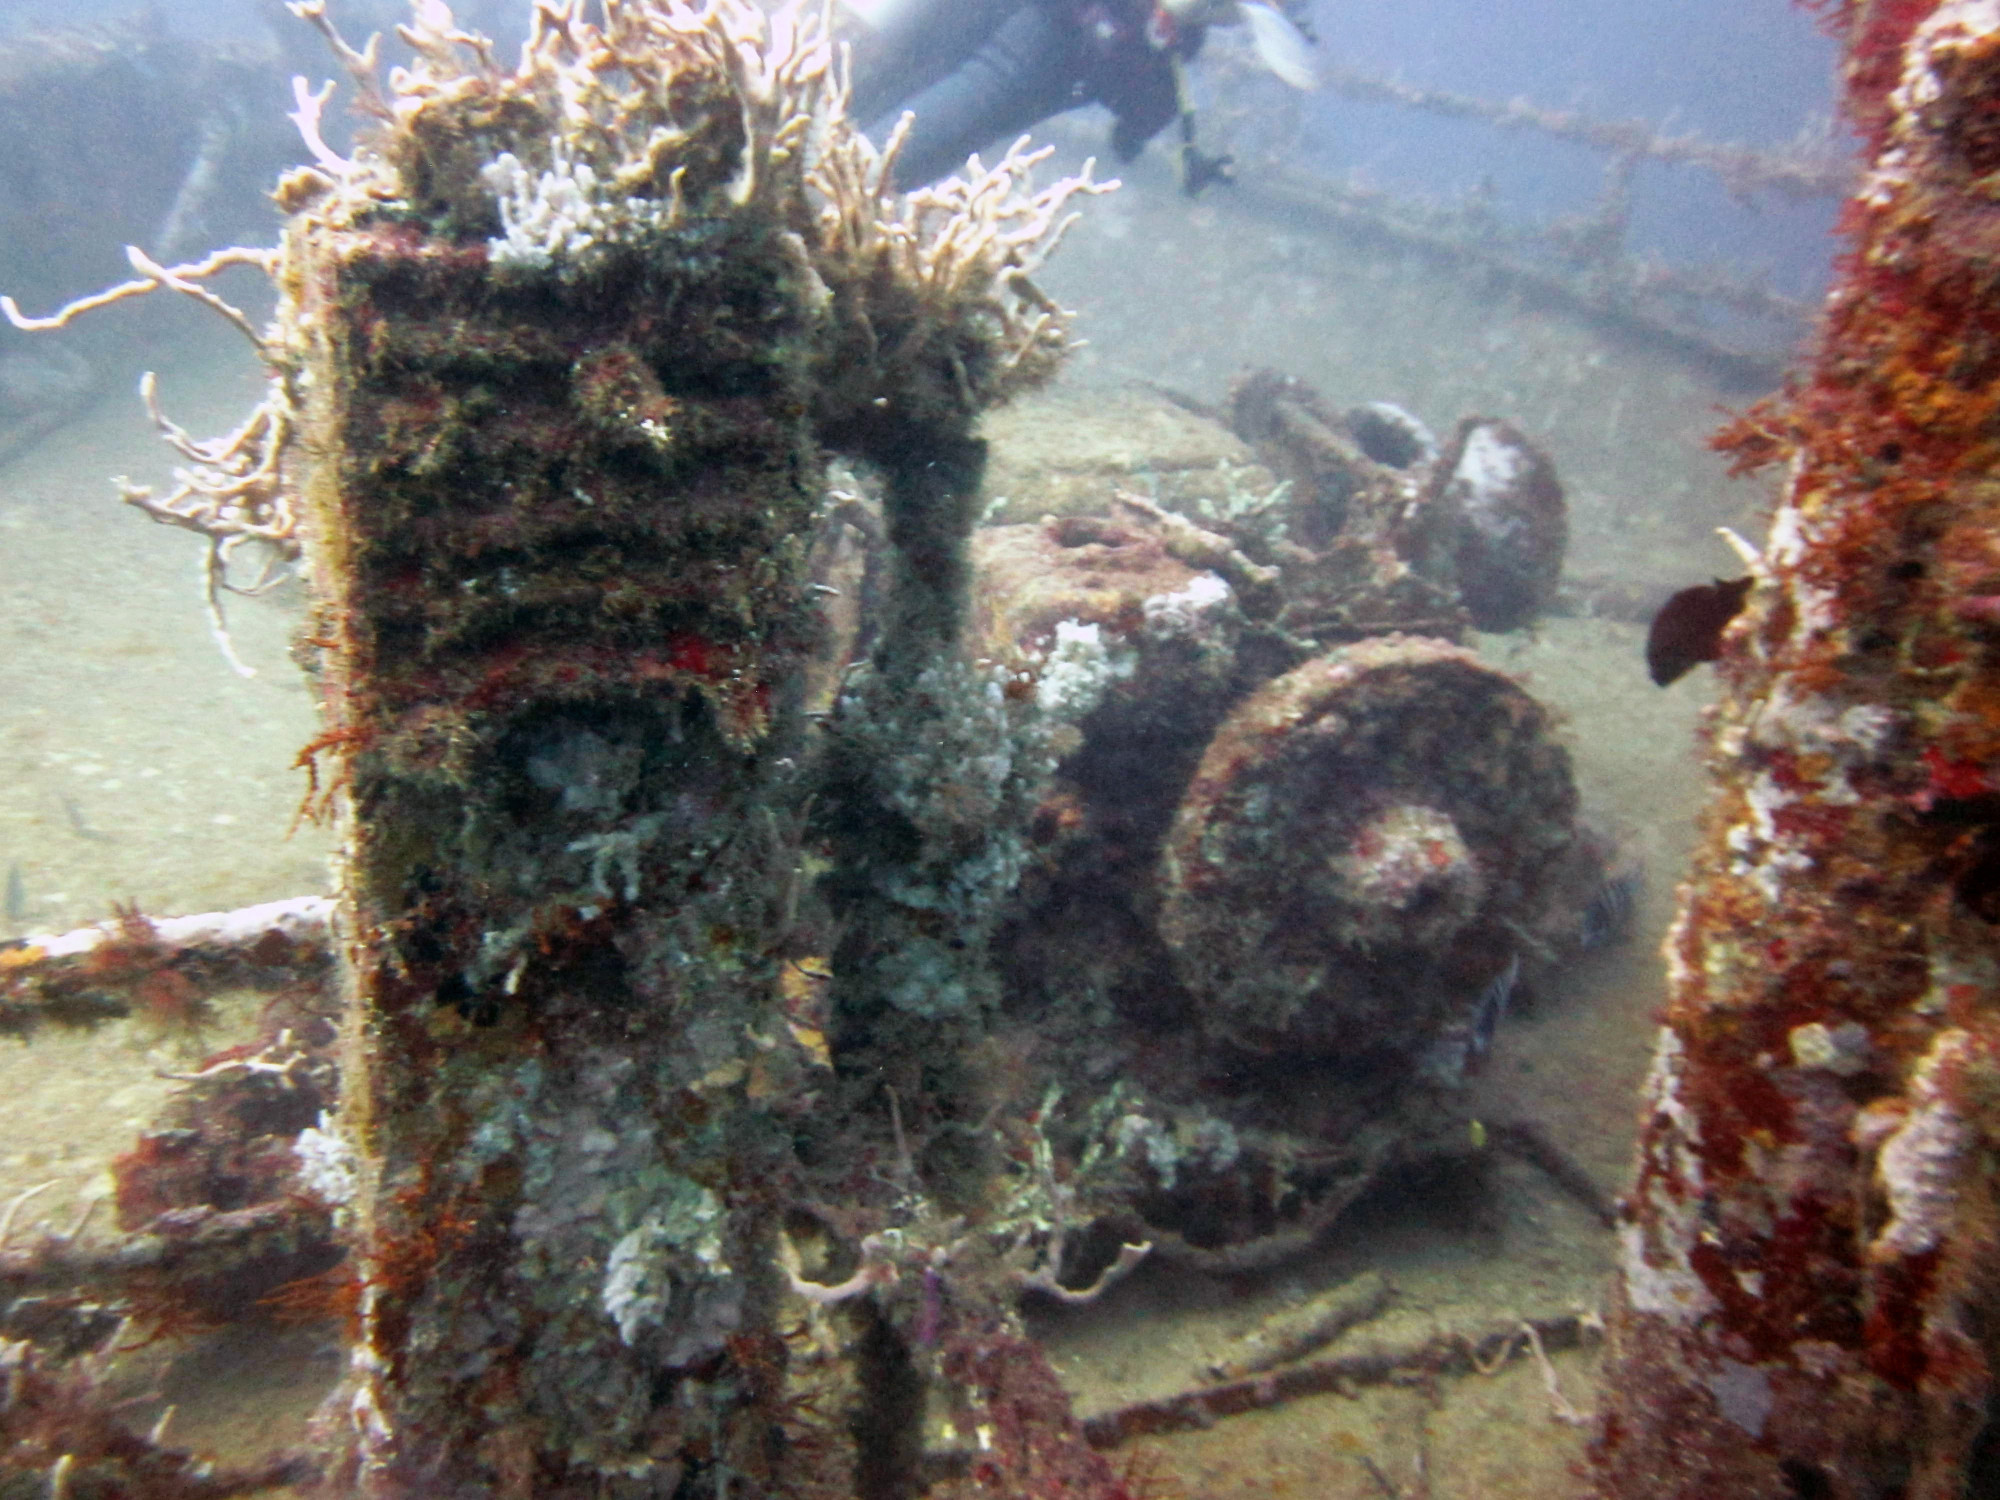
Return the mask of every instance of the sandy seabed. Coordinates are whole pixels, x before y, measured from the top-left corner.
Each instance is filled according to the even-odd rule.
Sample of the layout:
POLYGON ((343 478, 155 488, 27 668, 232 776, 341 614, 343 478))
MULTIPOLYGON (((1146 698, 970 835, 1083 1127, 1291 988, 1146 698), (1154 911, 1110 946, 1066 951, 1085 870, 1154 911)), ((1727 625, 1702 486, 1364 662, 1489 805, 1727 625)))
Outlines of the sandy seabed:
MULTIPOLYGON (((309 690, 285 650, 302 603, 297 587, 231 605, 232 632, 255 678, 236 677, 210 642, 199 599, 199 543, 118 505, 108 475, 161 483, 170 465, 135 400, 113 395, 0 470, 0 875, 17 869, 20 909, 0 919, 0 936, 63 930, 102 918, 120 901, 161 913, 225 908, 327 888, 327 836, 293 821, 306 784, 292 761, 317 728, 309 690)), ((1071 404, 1143 377, 1213 402, 1240 368, 1266 364, 1309 379, 1340 403, 1392 399, 1442 431, 1468 413, 1509 417, 1549 449, 1565 481, 1572 509, 1571 571, 1658 592, 1734 567, 1712 528, 1726 523, 1755 536, 1767 491, 1726 481, 1703 443, 1718 407, 1754 395, 1599 328, 1444 277, 1431 266, 1261 218, 1221 192, 1190 208, 1150 161, 1124 191, 1092 208, 1047 279, 1088 339, 1057 395, 1071 404)), ((1489 1117, 1533 1119, 1614 1193, 1629 1166, 1635 1102, 1663 989, 1657 953, 1702 796, 1697 731, 1706 673, 1661 692, 1645 680, 1637 625, 1565 617, 1478 646, 1562 713, 1587 808, 1630 840, 1647 876, 1630 941, 1586 958, 1505 1026, 1475 1102, 1489 1117)), ((1141 1273, 1094 1307, 1035 1320, 1085 1413, 1186 1388, 1220 1344, 1274 1309, 1369 1265, 1382 1268, 1399 1295, 1368 1337, 1388 1339, 1596 1307, 1610 1268, 1610 1234, 1528 1166, 1500 1158, 1481 1177, 1390 1183, 1354 1209, 1319 1255, 1249 1283, 1141 1273)), ((1127 1451, 1154 1494, 1382 1500, 1381 1474, 1430 1500, 1580 1497, 1583 1433, 1554 1419, 1542 1373, 1520 1356, 1491 1375, 1317 1397, 1127 1451)), ((135 1022, 0 1047, 0 1198, 49 1182, 26 1215, 66 1226, 109 1189, 107 1164, 154 1116, 190 1059, 185 1045, 135 1022)), ((177 1406, 177 1440, 246 1454, 294 1439, 339 1366, 328 1332, 248 1332, 141 1351, 127 1378, 177 1406)), ((159 353, 163 395, 174 418, 200 435, 230 428, 257 397, 260 372, 228 333, 175 322, 159 353)), ((1555 1356, 1567 1400, 1592 1409, 1595 1350, 1555 1356)), ((220 1046, 255 1013, 240 999, 207 1040, 220 1046)), ((1014 441, 1032 441, 1036 407, 1006 419, 1014 441)))

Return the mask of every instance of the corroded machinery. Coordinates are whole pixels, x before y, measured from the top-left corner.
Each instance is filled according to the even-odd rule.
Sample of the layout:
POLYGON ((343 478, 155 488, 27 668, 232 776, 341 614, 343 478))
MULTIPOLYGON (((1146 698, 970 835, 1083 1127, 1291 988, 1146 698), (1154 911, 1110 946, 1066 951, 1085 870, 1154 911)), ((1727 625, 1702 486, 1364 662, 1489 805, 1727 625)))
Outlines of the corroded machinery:
POLYGON ((1456 1028, 1462 1049, 1484 1048, 1497 1017, 1479 1013, 1480 997, 1518 970, 1525 946, 1544 958, 1560 951, 1577 914, 1575 791, 1546 714, 1519 686, 1462 649, 1425 638, 1388 636, 1335 649, 1267 684, 1231 714, 1205 752, 1175 817, 1163 854, 1161 929, 1185 981, 1202 1000, 1204 1030, 1221 1042, 1265 1053, 1294 1048, 1357 1059, 1379 1050, 1413 1055, 1449 1075, 1466 1060, 1448 1052, 1456 1028))
POLYGON ((979 648, 1017 668, 1059 720, 1054 778, 1031 827, 1036 847, 1002 936, 1011 1026, 1070 1092, 1089 1097, 1118 1079, 1122 1174, 1104 1202, 1202 1238, 1210 1250, 1327 1219, 1390 1162, 1465 1137, 1453 1090, 1491 1045, 1500 1014, 1600 933, 1585 930, 1613 851, 1581 824, 1568 758, 1549 714, 1517 683, 1458 643, 1475 625, 1521 625, 1550 602, 1563 551, 1563 499, 1548 459, 1505 423, 1470 419, 1441 445, 1410 415, 1380 403, 1341 413, 1300 381, 1260 371, 1237 384, 1227 413, 1267 468, 1230 477, 1234 493, 1179 498, 1172 510, 1123 491, 1057 518, 977 532, 979 648), (1290 1217, 1235 1211, 1267 1177, 1294 1203, 1290 1217))
MULTIPOLYGON (((809 1493, 914 1489, 926 1377, 955 1394, 950 1431, 974 1436, 935 1493, 1120 1493, 1072 1440, 1058 1390, 997 1306, 1000 1289, 1083 1296, 1060 1235, 1109 1202, 1165 1225, 1154 1250, 1241 1268, 1244 1236, 1315 1226, 1422 1125, 1395 1109, 1470 1060, 1511 987, 1572 941, 1596 870, 1538 706, 1459 647, 1483 559, 1546 558, 1549 505, 1481 527, 1462 502, 1502 437, 1479 423, 1438 448, 1281 389, 1273 428, 1312 437, 1288 491, 1188 517, 1144 502, 981 538, 990 584, 969 598, 989 662, 935 664, 967 604, 973 409, 1054 355, 1019 259, 1048 223, 961 268, 966 320, 918 327, 906 250, 932 242, 861 219, 801 220, 765 46, 695 50, 677 104, 640 161, 557 151, 550 100, 431 24, 414 89, 379 98, 391 151, 294 181, 290 339, 265 349, 282 379, 234 444, 193 445, 184 519, 213 536, 298 541, 296 421, 313 430, 325 680, 335 703, 327 771, 357 820, 341 942, 350 960, 346 1135, 283 1118, 267 1155, 305 1164, 307 1197, 163 1226, 114 1268, 156 1298, 235 1262, 220 1232, 264 1233, 317 1266, 336 1211, 349 1259, 325 1290, 359 1325, 333 1447, 378 1494, 714 1493, 753 1475, 809 1493), (815 472, 806 427, 883 471, 897 584, 882 651, 841 692, 828 806, 790 799, 815 472), (715 343, 681 351, 611 279, 562 272, 611 179, 644 215, 618 253, 716 312, 715 343), (845 1317, 848 1381, 824 1389, 876 1425, 812 1423, 811 1353, 777 1334, 778 1306, 845 1317), (1383 1019, 1370 968, 1400 949, 1441 954, 1390 1048, 1356 1047, 1383 1019), (655 502, 740 573, 714 587, 637 544, 630 519, 655 502), (816 837, 845 951, 824 1010, 799 850, 816 837), (974 776, 934 777, 920 747, 942 731, 988 752, 974 776), (965 912, 1001 925, 999 976, 949 940, 965 912), (851 379, 804 417, 794 357, 851 379), (925 354, 883 417, 883 349, 925 354), (1272 942, 1232 931, 1287 898, 1302 910, 1272 942), (500 414, 514 397, 544 442, 514 445, 500 414), (445 438, 479 482, 462 493, 438 473, 445 438), (1052 1078, 1089 1109, 1055 1118, 1052 1078), (746 281, 701 250, 738 247, 746 281), (1028 701, 1066 727, 1028 733, 1028 701), (1448 711, 1464 743, 1426 739, 1448 711), (1338 1087, 1288 1091, 1302 1067, 1338 1087)), ((2000 27, 1989 3, 1850 3, 1830 8, 1848 43, 1850 105, 1875 167, 1848 220, 1856 239, 1811 378, 1726 436, 1743 461, 1789 460, 1789 487, 1724 658, 1713 813, 1670 948, 1674 993, 1649 1084, 1598 1450, 1601 1488, 1619 1500, 1940 1500, 1994 1489, 1997 801, 1993 451, 2000 27)), ((304 1480, 309 1463, 228 1477, 120 1429, 92 1388, 24 1341, 4 1346, 9 1483, 60 1496, 145 1481, 177 1497, 304 1480)), ((97 941, 87 984, 27 996, 15 976, 75 954, 4 950, 8 1027, 51 998, 88 1020, 122 969, 164 986, 183 934, 134 916, 97 941)), ((211 1064, 208 1087, 324 1088, 304 1031, 211 1064)), ((326 914, 255 912, 231 937, 252 969, 323 950, 326 914)), ((589 59, 562 6, 545 6, 528 72, 589 59)), ((0 1239, 11 1285, 74 1249, 0 1239)), ((1496 609, 1543 587, 1517 568, 1496 609)), ((198 289, 198 266, 147 285, 198 289)))

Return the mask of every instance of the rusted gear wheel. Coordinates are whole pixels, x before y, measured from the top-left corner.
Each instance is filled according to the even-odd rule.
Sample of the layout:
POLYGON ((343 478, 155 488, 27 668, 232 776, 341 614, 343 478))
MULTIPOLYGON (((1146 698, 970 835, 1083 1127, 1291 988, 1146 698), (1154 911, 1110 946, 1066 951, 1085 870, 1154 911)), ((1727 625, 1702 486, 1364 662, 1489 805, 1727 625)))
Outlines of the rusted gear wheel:
POLYGON ((1367 1068, 1463 1068, 1522 962, 1546 949, 1542 935, 1572 915, 1581 857, 1571 765, 1545 710, 1512 679, 1447 642, 1391 635, 1334 650, 1267 684, 1238 707, 1219 729, 1180 805, 1162 857, 1160 930, 1214 1040, 1251 1052, 1307 1054, 1367 1068))

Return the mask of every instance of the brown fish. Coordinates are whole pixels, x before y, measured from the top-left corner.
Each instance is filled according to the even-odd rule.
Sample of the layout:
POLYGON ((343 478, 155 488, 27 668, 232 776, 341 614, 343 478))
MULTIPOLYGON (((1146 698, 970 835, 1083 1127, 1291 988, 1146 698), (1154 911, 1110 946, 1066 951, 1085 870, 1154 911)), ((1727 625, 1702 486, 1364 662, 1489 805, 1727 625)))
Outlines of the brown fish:
POLYGON ((1709 584, 1685 588, 1671 596, 1652 619, 1646 644, 1646 659, 1652 682, 1664 688, 1700 663, 1715 661, 1720 653, 1722 632, 1744 607, 1753 579, 1747 576, 1732 580, 1715 579, 1709 584))

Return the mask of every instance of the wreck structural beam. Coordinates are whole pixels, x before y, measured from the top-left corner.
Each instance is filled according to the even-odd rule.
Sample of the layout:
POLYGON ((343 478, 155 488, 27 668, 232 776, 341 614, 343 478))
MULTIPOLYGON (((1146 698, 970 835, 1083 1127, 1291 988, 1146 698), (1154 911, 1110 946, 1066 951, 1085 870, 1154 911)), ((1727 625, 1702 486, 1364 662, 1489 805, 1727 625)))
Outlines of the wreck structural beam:
POLYGON ((1863 138, 1866 176, 1845 214, 1848 239, 1813 363, 1789 391, 1735 421, 1717 440, 1745 468, 1783 460, 1789 473, 1744 613, 1730 629, 1720 666, 1725 694, 1710 724, 1713 789, 1702 840, 1667 946, 1671 995, 1646 1092, 1637 1179, 1625 1212, 1598 1471, 1602 1493, 1620 1500, 1934 1500, 1994 1493, 2000 1477, 1995 1371, 2000 1352, 2000 999, 2000 326, 2000 7, 1987 0, 1852 0, 1826 8, 1845 41, 1847 110, 1863 138))
MULTIPOLYGON (((516 71, 432 4, 401 30, 417 61, 384 81, 313 4, 297 8, 331 37, 366 119, 351 161, 318 136, 325 94, 298 83, 298 121, 317 164, 287 179, 269 410, 315 601, 306 636, 326 723, 303 757, 344 835, 336 928, 347 971, 339 1139, 309 1162, 306 1187, 333 1207, 352 1247, 354 1336, 347 1379, 328 1412, 331 1492, 376 1497, 657 1497, 840 1488, 841 1427, 788 1401, 777 1234, 788 1196, 803 1191, 794 1145, 819 1099, 814 1057, 788 1026, 779 977, 795 934, 810 791, 802 681, 813 624, 808 558, 831 446, 896 466, 875 431, 967 449, 958 487, 890 480, 917 507, 893 540, 910 557, 888 642, 954 669, 977 410, 1055 371, 1068 319, 1028 279, 1081 179, 1030 194, 1025 151, 905 201, 883 195, 890 161, 848 124, 819 4, 608 0, 538 7, 516 71)), ((899 695, 922 670, 896 660, 874 710, 908 726, 899 695)), ((889 815, 849 798, 852 819, 889 815)))
POLYGON ((321 662, 347 818, 343 891, 353 988, 345 1062, 347 1135, 353 1147, 361 1326, 350 1400, 363 1493, 567 1493, 575 1477, 671 1467, 692 1444, 713 1464, 757 1472, 736 1417, 759 1393, 733 1374, 701 1379, 736 1335, 769 1328, 776 1291, 769 1234, 783 1130, 743 1098, 757 1037, 777 1036, 778 894, 796 859, 773 817, 798 726, 783 701, 804 640, 803 548, 818 472, 796 370, 730 343, 708 316, 659 317, 674 297, 740 316, 780 339, 805 319, 765 224, 705 223, 713 269, 581 292, 496 287, 486 261, 385 225, 301 233, 289 265, 307 338, 306 489, 325 642, 321 662))

